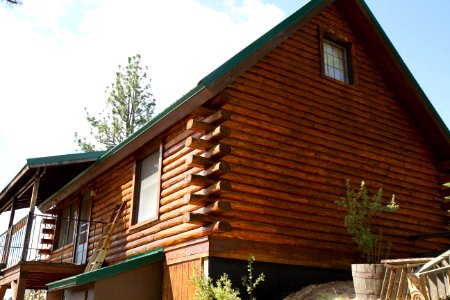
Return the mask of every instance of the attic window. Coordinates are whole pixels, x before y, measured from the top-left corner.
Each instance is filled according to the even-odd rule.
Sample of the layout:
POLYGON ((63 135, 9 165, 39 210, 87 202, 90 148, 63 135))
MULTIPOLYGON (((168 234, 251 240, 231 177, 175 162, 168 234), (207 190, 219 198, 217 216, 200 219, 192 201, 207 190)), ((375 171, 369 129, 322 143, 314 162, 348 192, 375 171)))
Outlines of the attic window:
POLYGON ((326 39, 323 39, 323 67, 324 75, 331 78, 350 84, 349 73, 348 52, 346 47, 326 39))

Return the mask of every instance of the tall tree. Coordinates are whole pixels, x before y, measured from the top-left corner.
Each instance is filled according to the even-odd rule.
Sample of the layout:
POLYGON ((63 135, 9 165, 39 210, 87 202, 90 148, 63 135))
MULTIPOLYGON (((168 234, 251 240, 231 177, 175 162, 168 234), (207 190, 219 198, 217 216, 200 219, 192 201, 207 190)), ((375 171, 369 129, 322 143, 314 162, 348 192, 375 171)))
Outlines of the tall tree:
POLYGON ((82 151, 93 151, 101 149, 109 150, 118 144, 146 123, 153 116, 155 104, 155 100, 150 91, 151 81, 147 76, 148 67, 141 68, 141 56, 138 54, 128 58, 128 63, 124 70, 119 64, 119 70, 116 74, 115 82, 110 85, 107 89, 108 96, 105 110, 96 117, 92 116, 85 107, 87 121, 91 127, 90 135, 96 140, 96 143, 89 142, 86 138, 79 138, 77 133, 75 133, 75 140, 82 151))

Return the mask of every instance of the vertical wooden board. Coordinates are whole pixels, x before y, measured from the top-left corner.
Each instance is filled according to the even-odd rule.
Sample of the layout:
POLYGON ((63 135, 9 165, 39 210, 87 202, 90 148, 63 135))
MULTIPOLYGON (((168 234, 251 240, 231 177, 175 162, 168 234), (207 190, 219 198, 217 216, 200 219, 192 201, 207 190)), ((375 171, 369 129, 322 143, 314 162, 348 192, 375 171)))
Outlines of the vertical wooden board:
POLYGON ((187 282, 189 281, 188 272, 189 263, 182 263, 181 268, 181 274, 183 286, 182 287, 182 299, 187 299, 188 291, 187 282))
POLYGON ((166 267, 164 277, 164 300, 185 300, 194 299, 195 288, 191 281, 192 274, 195 267, 200 268, 200 260, 191 260, 171 265, 166 267))
POLYGON ((437 286, 439 299, 446 299, 445 283, 445 279, 444 274, 443 272, 436 274, 437 286))
POLYGON ((429 294, 431 299, 438 299, 438 289, 437 278, 435 274, 428 276, 428 282, 429 294))
POLYGON ((402 268, 400 273, 398 290, 396 295, 397 299, 404 299, 406 294, 407 275, 407 271, 408 272, 406 268, 402 268))
POLYGON ((392 270, 391 268, 386 268, 385 270, 382 286, 380 297, 382 299, 389 299, 387 298, 389 295, 389 288, 388 290, 389 285, 389 281, 392 270))

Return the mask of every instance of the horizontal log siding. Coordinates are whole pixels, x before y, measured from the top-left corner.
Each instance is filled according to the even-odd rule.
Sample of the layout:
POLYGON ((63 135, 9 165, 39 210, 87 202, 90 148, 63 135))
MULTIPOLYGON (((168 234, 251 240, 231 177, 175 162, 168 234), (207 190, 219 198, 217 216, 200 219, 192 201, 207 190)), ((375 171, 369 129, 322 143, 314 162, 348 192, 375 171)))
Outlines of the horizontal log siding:
MULTIPOLYGON (((199 173, 202 169, 185 166, 185 160, 191 154, 202 154, 202 150, 195 150, 185 147, 186 139, 191 136, 197 136, 199 134, 186 130, 186 122, 197 115, 191 115, 170 128, 163 139, 163 157, 161 187, 160 212, 159 220, 129 230, 128 226, 131 215, 131 204, 133 196, 133 176, 135 160, 135 156, 131 155, 113 168, 95 180, 94 185, 96 190, 91 213, 91 220, 107 222, 117 205, 122 201, 127 201, 126 207, 120 218, 120 222, 116 227, 112 240, 111 246, 106 258, 106 263, 113 264, 130 256, 156 248, 168 246, 192 238, 203 236, 215 230, 214 226, 183 223, 183 213, 194 211, 202 212, 206 209, 201 206, 181 203, 183 196, 187 193, 199 191, 201 187, 185 185, 186 175, 199 173)), ((89 239, 88 259, 95 247, 95 243, 101 235, 101 229, 91 227, 89 239)))
POLYGON ((434 232, 445 229, 445 217, 439 202, 439 187, 436 181, 435 158, 421 133, 415 126, 376 66, 334 6, 331 6, 236 80, 226 91, 230 99, 222 108, 232 112, 231 119, 223 124, 231 129, 231 135, 222 142, 232 146, 232 153, 222 159, 231 166, 231 171, 221 178, 232 183, 233 189, 220 197, 232 203, 232 211, 221 214, 234 228, 223 236, 267 243, 268 250, 275 243, 347 254, 355 253, 355 246, 342 224, 346 213, 333 202, 345 193, 345 179, 349 178, 357 189, 361 179, 365 179, 373 193, 377 187, 383 186, 386 202, 394 192, 402 209, 393 214, 385 214, 373 221, 375 226, 382 226, 386 237, 394 242, 393 256, 406 256, 418 252, 445 249, 448 243, 444 238, 414 242, 406 237, 413 234, 434 232), (321 77, 318 26, 333 28, 348 37, 353 44, 357 81, 355 85, 343 84, 321 77))

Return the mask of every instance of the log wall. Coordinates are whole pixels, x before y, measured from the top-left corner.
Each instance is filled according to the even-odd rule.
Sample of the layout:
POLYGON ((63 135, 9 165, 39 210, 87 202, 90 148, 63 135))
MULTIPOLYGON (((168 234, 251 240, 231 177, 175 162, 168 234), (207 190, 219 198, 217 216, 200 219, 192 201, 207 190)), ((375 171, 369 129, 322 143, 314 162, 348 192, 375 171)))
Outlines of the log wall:
MULTIPOLYGON (((128 202, 114 235, 105 263, 113 264, 130 256, 161 247, 166 248, 192 240, 201 240, 203 248, 195 252, 196 258, 208 255, 246 259, 251 252, 263 261, 336 268, 347 267, 357 250, 342 224, 346 213, 333 202, 345 193, 345 179, 350 179, 356 189, 363 178, 373 192, 382 185, 387 199, 394 192, 402 209, 393 214, 385 214, 373 221, 374 225, 383 227, 385 236, 394 243, 393 256, 409 256, 416 253, 443 249, 449 245, 444 238, 413 241, 409 235, 446 230, 446 214, 443 210, 433 151, 428 145, 424 135, 409 117, 401 103, 362 44, 356 37, 335 6, 331 5, 231 84, 219 95, 171 128, 160 137, 163 149, 159 216, 158 221, 130 227, 131 203, 133 198, 135 161, 138 156, 134 153, 90 184, 96 192, 92 202, 91 221, 107 221, 118 203, 128 202), (346 37, 353 45, 355 84, 349 85, 322 77, 320 64, 319 29, 322 25, 346 37), (212 235, 208 249, 203 238, 212 235)), ((165 298, 184 298, 168 292, 183 293, 188 274, 196 262, 178 248, 165 270, 165 298)), ((102 231, 90 229, 89 257, 102 231)), ((145 149, 155 145, 151 140, 145 149)))
MULTIPOLYGON (((407 238, 411 235, 445 230, 448 225, 440 196, 434 155, 420 130, 411 119, 369 55, 333 4, 236 80, 226 91, 228 101, 222 108, 232 112, 230 120, 224 123, 232 132, 222 143, 232 146, 232 153, 222 159, 232 170, 221 178, 231 183, 232 191, 223 194, 224 200, 230 202, 232 210, 223 214, 233 229, 222 236, 256 243, 260 249, 254 249, 268 260, 266 253, 274 245, 288 245, 302 249, 324 251, 323 256, 331 267, 339 267, 329 257, 356 255, 356 248, 343 225, 345 212, 333 203, 345 194, 345 180, 349 178, 356 190, 363 178, 374 193, 378 187, 383 187, 386 202, 394 192, 401 209, 393 214, 385 214, 373 221, 376 227, 382 227, 386 238, 394 243, 393 256, 409 256, 417 253, 447 249, 448 239, 414 240, 407 238), (356 84, 350 85, 322 77, 320 70, 319 27, 326 27, 349 40, 353 44, 356 84)), ((228 257, 240 257, 237 246, 234 250, 214 250, 214 255, 228 257)), ((311 260, 306 258, 303 263, 312 264, 311 260)), ((242 258, 249 254, 240 253, 242 258)))
MULTIPOLYGON (((208 198, 227 189, 229 183, 221 181, 219 177, 229 170, 228 166, 221 162, 221 158, 230 151, 229 147, 222 145, 219 141, 229 134, 229 130, 221 125, 229 116, 228 112, 201 107, 158 138, 162 142, 161 192, 159 220, 130 226, 131 210, 134 186, 135 163, 142 149, 126 158, 78 192, 61 203, 60 208, 80 199, 82 191, 91 190, 95 191, 92 201, 91 222, 108 222, 117 205, 124 201, 126 205, 111 240, 111 246, 105 260, 106 264, 113 264, 135 254, 200 238, 211 234, 230 230, 229 224, 218 219, 211 220, 211 214, 229 209, 229 203, 208 198), (202 195, 190 196, 195 192, 202 195)), ((55 262, 60 261, 69 262, 73 261, 73 243, 53 252, 50 259, 55 262)), ((88 259, 91 255, 102 233, 102 226, 91 226, 89 234, 88 259)), ((155 141, 151 141, 144 148, 151 148, 155 146, 155 141)), ((206 255, 203 250, 195 255, 201 257, 206 255)))

